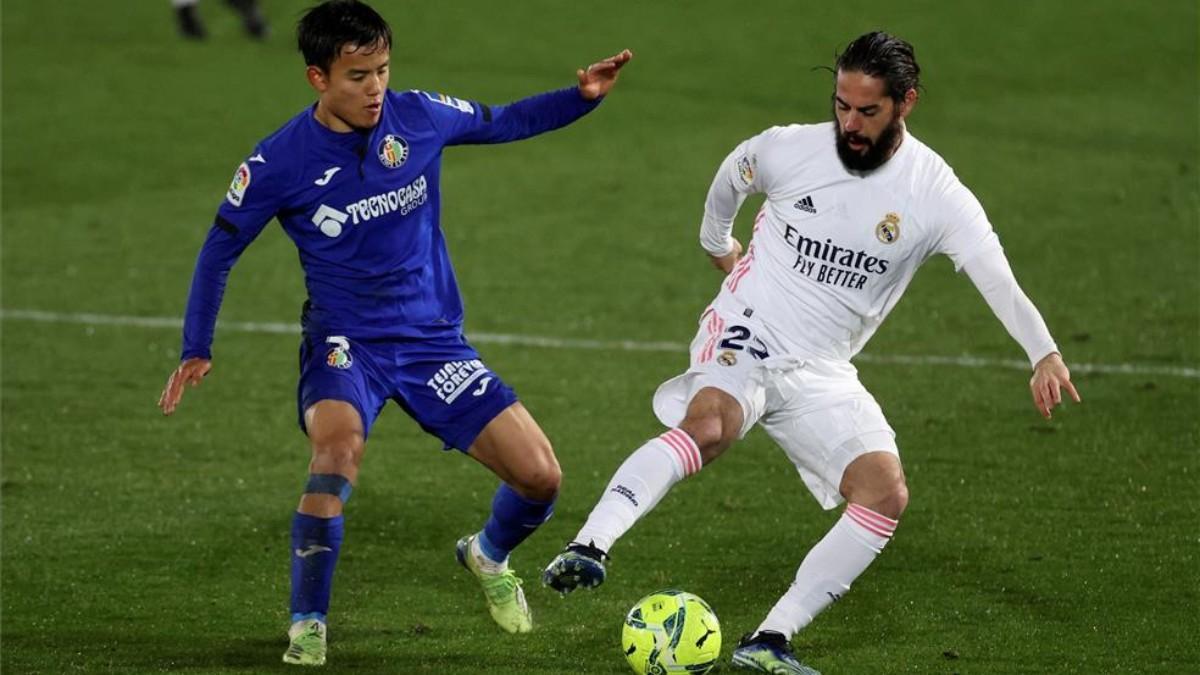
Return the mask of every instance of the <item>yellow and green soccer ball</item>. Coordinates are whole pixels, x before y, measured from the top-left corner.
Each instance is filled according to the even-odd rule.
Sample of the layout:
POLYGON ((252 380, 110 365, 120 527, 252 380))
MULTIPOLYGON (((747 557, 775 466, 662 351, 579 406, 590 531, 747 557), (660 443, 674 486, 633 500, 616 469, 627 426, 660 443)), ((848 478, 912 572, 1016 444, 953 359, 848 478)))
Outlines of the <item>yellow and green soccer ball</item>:
POLYGON ((627 614, 622 632, 622 648, 631 667, 639 675, 664 675, 668 673, 689 673, 695 675, 706 673, 715 665, 721 649, 721 633, 717 616, 706 602, 694 594, 676 590, 664 590, 647 596, 637 602, 627 614))

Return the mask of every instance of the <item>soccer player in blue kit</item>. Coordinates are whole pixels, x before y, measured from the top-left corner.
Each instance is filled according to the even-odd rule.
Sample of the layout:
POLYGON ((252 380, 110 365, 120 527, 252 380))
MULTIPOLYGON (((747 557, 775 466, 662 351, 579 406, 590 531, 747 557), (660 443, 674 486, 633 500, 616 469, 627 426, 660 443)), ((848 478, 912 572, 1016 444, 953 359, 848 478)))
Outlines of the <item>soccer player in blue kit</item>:
POLYGON ((533 626, 519 578, 507 566, 507 555, 551 515, 562 474, 548 439, 512 390, 481 359, 462 333, 463 308, 440 225, 439 173, 443 148, 453 145, 508 142, 566 126, 595 108, 633 55, 627 50, 577 72, 578 85, 494 107, 435 93, 388 90, 391 28, 371 7, 354 0, 330 0, 310 9, 299 22, 297 35, 317 101, 260 143, 239 167, 197 259, 186 312, 181 359, 158 400, 164 415, 173 414, 187 385, 198 385, 212 368, 210 346, 227 276, 237 258, 274 217, 298 247, 309 296, 302 313, 298 414, 311 446, 310 472, 292 526, 290 644, 282 659, 289 664, 320 665, 326 661, 326 622, 333 574, 343 536, 343 509, 355 482, 370 428, 387 400, 394 400, 429 433, 485 465, 501 479, 488 521, 478 533, 460 539, 456 551, 459 562, 480 580, 492 618, 507 632, 528 632, 533 626))

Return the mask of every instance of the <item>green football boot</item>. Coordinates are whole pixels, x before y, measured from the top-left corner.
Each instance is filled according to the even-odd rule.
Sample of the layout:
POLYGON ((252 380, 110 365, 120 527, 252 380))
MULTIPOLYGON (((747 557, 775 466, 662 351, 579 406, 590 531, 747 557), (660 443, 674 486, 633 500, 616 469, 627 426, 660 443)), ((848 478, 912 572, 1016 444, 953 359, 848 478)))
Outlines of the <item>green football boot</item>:
POLYGON ((284 663, 311 666, 320 666, 325 664, 327 648, 326 624, 317 619, 306 619, 293 624, 288 632, 290 643, 282 658, 284 663))
POLYGON ((526 633, 532 631, 532 618, 522 588, 522 580, 510 569, 497 573, 490 573, 481 569, 475 557, 471 552, 472 544, 478 535, 470 535, 460 539, 456 546, 457 561, 478 578, 482 586, 490 614, 497 624, 506 631, 512 633, 526 633))

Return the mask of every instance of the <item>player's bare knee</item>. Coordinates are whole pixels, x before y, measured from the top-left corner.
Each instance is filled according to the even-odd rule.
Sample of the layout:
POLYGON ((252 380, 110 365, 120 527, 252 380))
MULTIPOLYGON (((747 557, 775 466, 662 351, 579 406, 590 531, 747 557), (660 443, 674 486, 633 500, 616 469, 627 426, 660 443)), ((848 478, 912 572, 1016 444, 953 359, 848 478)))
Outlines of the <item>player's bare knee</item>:
POLYGON ((701 413, 696 415, 689 415, 679 427, 695 441, 705 464, 719 456, 729 447, 733 440, 733 436, 723 421, 721 416, 714 411, 701 413))
POLYGON ((552 451, 547 446, 546 451, 537 454, 538 459, 527 464, 519 474, 514 476, 512 487, 525 498, 541 501, 548 501, 554 499, 560 489, 562 477, 561 469, 552 451))
POLYGON ((887 485, 879 492, 874 505, 864 505, 880 514, 893 519, 899 519, 907 506, 909 497, 908 488, 902 476, 899 479, 887 485))
POLYGON ((363 445, 361 437, 350 435, 335 439, 333 438, 312 443, 312 449, 313 455, 309 473, 320 474, 336 474, 350 477, 355 476, 363 454, 363 445))
POLYGON ((522 496, 529 499, 540 501, 548 501, 554 499, 558 492, 561 484, 561 471, 556 463, 550 466, 543 466, 522 476, 516 478, 512 487, 522 496))
POLYGON ((906 481, 902 467, 897 456, 887 452, 871 452, 858 456, 847 468, 843 476, 841 492, 848 502, 859 504, 889 518, 898 519, 907 506, 909 497, 906 481))
POLYGON ((900 475, 878 475, 855 481, 847 481, 843 487, 843 494, 848 502, 858 504, 889 518, 898 519, 906 508, 909 500, 909 493, 904 477, 900 475))

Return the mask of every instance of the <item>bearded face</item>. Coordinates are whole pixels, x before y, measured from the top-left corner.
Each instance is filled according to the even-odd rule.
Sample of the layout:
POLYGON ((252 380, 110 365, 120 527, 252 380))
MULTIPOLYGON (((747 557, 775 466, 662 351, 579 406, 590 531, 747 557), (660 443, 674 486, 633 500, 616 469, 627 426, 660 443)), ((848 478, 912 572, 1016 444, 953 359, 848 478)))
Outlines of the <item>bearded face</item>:
POLYGON ((868 173, 882 166, 890 157, 897 146, 904 127, 900 114, 893 114, 890 120, 874 139, 859 131, 845 131, 835 113, 835 143, 839 159, 848 170, 860 173, 868 173))
POLYGON ((884 79, 855 71, 838 71, 832 109, 832 114, 835 124, 835 143, 838 156, 847 170, 859 173, 875 171, 890 158, 902 140, 904 129, 904 120, 918 97, 913 89, 899 102, 888 96, 884 79))

